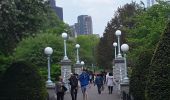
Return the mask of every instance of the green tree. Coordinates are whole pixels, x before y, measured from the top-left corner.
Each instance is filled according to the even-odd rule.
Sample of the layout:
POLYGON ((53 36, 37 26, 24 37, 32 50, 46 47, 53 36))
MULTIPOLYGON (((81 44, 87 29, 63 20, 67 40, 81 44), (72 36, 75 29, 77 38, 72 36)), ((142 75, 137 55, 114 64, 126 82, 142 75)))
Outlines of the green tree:
POLYGON ((152 59, 151 64, 149 71, 148 90, 148 95, 147 93, 148 100, 160 100, 164 99, 165 100, 169 100, 170 96, 170 77, 169 79, 170 73, 170 43, 169 45, 170 41, 170 22, 169 22, 165 31, 162 35, 160 40, 157 46, 152 59))
POLYGON ((139 61, 134 64, 136 65, 132 67, 132 73, 130 79, 130 92, 133 96, 134 100, 146 100, 146 98, 145 94, 147 90, 147 82, 149 70, 150 62, 153 55, 153 51, 149 49, 148 50, 141 52, 141 54, 139 56, 137 61, 139 61))
MULTIPOLYGON (((51 33, 45 33, 43 34, 39 34, 35 36, 37 37, 31 37, 27 38, 20 42, 15 50, 14 57, 16 59, 23 59, 27 61, 31 62, 37 66, 41 69, 44 76, 44 78, 47 74, 46 75, 47 63, 46 54, 45 56, 44 51, 45 47, 49 47, 48 46, 53 48, 53 54, 51 56, 52 60, 52 70, 61 70, 58 68, 60 68, 59 66, 61 59, 63 59, 64 52, 63 45, 63 38, 62 40, 61 36, 57 36, 56 34, 51 33)), ((68 40, 67 43, 67 50, 69 59, 74 59, 73 52, 73 47, 74 49, 73 43, 75 43, 71 40, 68 40)), ((52 72, 53 80, 56 76, 56 73, 57 75, 61 72, 59 71, 55 72, 53 71, 52 72), (58 73, 56 72, 60 72, 58 73)))
POLYGON ((98 44, 99 38, 95 35, 81 35, 76 38, 78 39, 76 39, 78 44, 80 44, 80 60, 83 60, 84 61, 86 65, 91 66, 91 64, 96 64, 95 54, 96 50, 96 45, 98 44))
POLYGON ((137 4, 134 2, 130 3, 132 4, 127 4, 122 7, 123 8, 118 8, 114 16, 109 23, 108 23, 102 38, 100 40, 97 51, 97 62, 99 66, 105 67, 105 69, 109 69, 112 68, 112 61, 114 57, 113 48, 114 48, 112 44, 114 43, 112 42, 117 42, 115 34, 115 32, 117 29, 121 29, 122 33, 121 38, 121 44, 124 43, 126 43, 125 37, 127 33, 126 28, 126 27, 131 28, 134 24, 133 20, 132 19, 136 14, 141 12, 141 7, 137 4))
POLYGON ((3 54, 7 55, 11 54, 13 50, 16 46, 16 44, 24 38, 31 35, 35 35, 37 33, 41 33, 38 31, 42 30, 41 31, 49 28, 50 27, 54 28, 53 27, 57 28, 58 31, 62 31, 64 29, 65 25, 60 21, 59 21, 54 13, 51 9, 48 3, 43 0, 1 0, 0 3, 1 6, 0 7, 0 31, 0 50, 3 54))

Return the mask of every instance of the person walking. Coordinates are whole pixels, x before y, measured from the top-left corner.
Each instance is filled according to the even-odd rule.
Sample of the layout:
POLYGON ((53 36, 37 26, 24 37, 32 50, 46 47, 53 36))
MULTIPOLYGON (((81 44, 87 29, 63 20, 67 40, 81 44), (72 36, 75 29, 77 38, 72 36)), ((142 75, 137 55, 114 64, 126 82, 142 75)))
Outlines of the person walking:
POLYGON ((55 87, 55 91, 57 96, 57 100, 64 100, 64 95, 67 90, 66 86, 65 88, 63 81, 62 83, 62 78, 60 78, 60 79, 57 83, 56 81, 55 87))
POLYGON ((69 79, 70 82, 69 83, 71 87, 71 92, 70 90, 71 94, 72 100, 77 100, 77 96, 78 86, 78 79, 76 75, 76 74, 71 73, 71 77, 69 79))
POLYGON ((113 88, 113 87, 115 84, 114 78, 112 73, 108 73, 110 74, 105 78, 107 78, 106 81, 107 87, 108 85, 109 94, 112 94, 113 88))
POLYGON ((80 73, 79 79, 81 87, 81 88, 83 95, 83 100, 87 100, 88 96, 87 95, 87 91, 88 85, 90 88, 90 80, 89 75, 85 69, 84 68, 81 74, 80 73))
POLYGON ((97 76, 95 80, 95 84, 97 85, 98 93, 99 94, 101 94, 101 92, 103 84, 103 79, 101 75, 102 74, 97 74, 97 76))

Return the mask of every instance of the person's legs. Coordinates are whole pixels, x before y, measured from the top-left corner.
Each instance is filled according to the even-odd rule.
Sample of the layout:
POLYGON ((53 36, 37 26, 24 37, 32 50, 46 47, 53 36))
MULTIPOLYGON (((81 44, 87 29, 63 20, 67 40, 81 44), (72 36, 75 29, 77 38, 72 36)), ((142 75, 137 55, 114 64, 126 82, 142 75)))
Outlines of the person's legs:
POLYGON ((112 95, 113 87, 112 85, 111 87, 111 91, 110 91, 112 95))
POLYGON ((60 95, 61 94, 57 93, 57 100, 60 100, 60 95))
POLYGON ((86 100, 86 86, 83 86, 81 87, 83 96, 83 100, 86 100))
POLYGON ((61 93, 61 100, 64 100, 64 93, 61 93))
POLYGON ((71 88, 71 94, 72 100, 75 100, 74 95, 74 90, 75 89, 71 88))
POLYGON ((111 92, 111 86, 108 86, 109 90, 109 95, 111 92))
POLYGON ((97 85, 99 95, 100 93, 101 95, 101 85, 97 85))
POLYGON ((75 100, 77 100, 77 87, 74 92, 74 94, 75 100))

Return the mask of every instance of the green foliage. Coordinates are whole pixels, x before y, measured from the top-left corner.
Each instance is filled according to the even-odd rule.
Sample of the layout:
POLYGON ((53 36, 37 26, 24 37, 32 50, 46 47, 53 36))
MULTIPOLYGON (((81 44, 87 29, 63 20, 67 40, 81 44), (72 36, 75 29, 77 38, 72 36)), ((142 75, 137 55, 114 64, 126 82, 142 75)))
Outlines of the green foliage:
POLYGON ((18 99, 25 100, 46 100, 47 95, 46 86, 45 88, 45 83, 42 78, 36 67, 28 62, 29 61, 18 61, 11 64, 11 65, 6 71, 2 79, 2 81, 0 87, 0 99, 5 100, 9 100, 13 99, 20 100, 18 99))
MULTIPOLYGON (((57 67, 60 63, 61 59, 62 59, 64 54, 63 43, 63 39, 61 37, 51 33, 52 34, 45 33, 44 34, 40 34, 35 36, 36 37, 31 37, 27 38, 20 42, 15 50, 14 57, 16 59, 23 59, 27 61, 31 62, 37 66, 39 67, 42 72, 44 77, 48 74, 44 73, 47 72, 47 57, 44 53, 44 51, 45 47, 49 47, 48 46, 53 48, 53 54, 51 56, 51 62, 52 66, 56 66, 51 68, 53 69, 51 70, 59 70, 59 68, 57 67)), ((73 60, 74 59, 74 55, 72 54, 74 49, 73 42, 70 40, 68 40, 67 45, 67 50, 69 59, 73 60)), ((51 75, 54 76, 52 79, 56 79, 55 78, 55 75, 59 73, 57 72, 52 71, 51 75)))
POLYGON ((147 50, 140 53, 142 54, 140 54, 136 63, 135 66, 132 67, 132 73, 130 79, 131 79, 130 82, 130 92, 133 96, 134 100, 146 100, 145 97, 145 95, 147 83, 148 74, 149 70, 149 66, 151 59, 153 55, 153 51, 149 49, 150 50, 147 50))
POLYGON ((121 45, 122 43, 126 43, 125 37, 127 33, 126 28, 126 27, 131 28, 134 26, 133 16, 141 12, 141 7, 137 4, 134 2, 130 3, 132 4, 127 4, 120 8, 118 8, 116 13, 115 14, 114 19, 113 17, 109 23, 108 23, 106 28, 104 34, 103 38, 101 38, 99 43, 97 47, 97 64, 105 69, 111 69, 112 67, 112 63, 114 56, 115 56, 113 50, 114 52, 113 42, 117 42, 117 38, 114 33, 117 29, 121 29, 122 32, 120 41, 121 45))
MULTIPOLYGON (((79 52, 80 56, 80 60, 84 61, 87 66, 91 66, 91 64, 96 64, 95 54, 96 50, 96 45, 98 44, 99 38, 94 35, 81 35, 77 37, 77 43, 80 44, 80 54, 79 52)), ((76 52, 75 53, 76 55, 76 52)))
POLYGON ((169 100, 170 96, 170 77, 169 79, 170 73, 170 43, 169 45, 170 41, 170 23, 168 23, 165 32, 163 33, 155 51, 154 55, 152 59, 150 68, 149 73, 148 88, 148 92, 147 96, 148 100, 160 100, 164 99, 165 100, 169 100))
POLYGON ((44 31, 55 28, 57 31, 57 33, 63 32, 64 28, 66 28, 66 26, 63 22, 59 20, 53 11, 48 3, 49 2, 47 2, 43 0, 1 0, 0 3, 0 24, 0 42, 1 48, 0 46, 0 51, 6 55, 10 55, 13 51, 19 41, 20 41, 24 38, 29 36, 33 36, 37 33, 42 33, 40 32, 44 31))

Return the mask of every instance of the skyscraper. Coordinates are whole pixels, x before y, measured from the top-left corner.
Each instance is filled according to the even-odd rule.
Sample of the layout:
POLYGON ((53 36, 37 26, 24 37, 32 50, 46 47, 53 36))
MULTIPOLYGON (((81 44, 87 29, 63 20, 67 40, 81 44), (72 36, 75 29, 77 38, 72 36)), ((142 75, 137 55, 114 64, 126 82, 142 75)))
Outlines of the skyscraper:
POLYGON ((57 7, 56 4, 55 0, 49 0, 50 2, 50 4, 52 8, 55 12, 59 18, 59 19, 63 21, 63 11, 62 7, 57 7))
POLYGON ((80 15, 80 17, 79 15, 77 19, 78 21, 77 25, 78 24, 77 28, 78 26, 77 30, 78 28, 77 33, 78 34, 93 34, 92 21, 92 20, 91 16, 85 15, 80 15))

